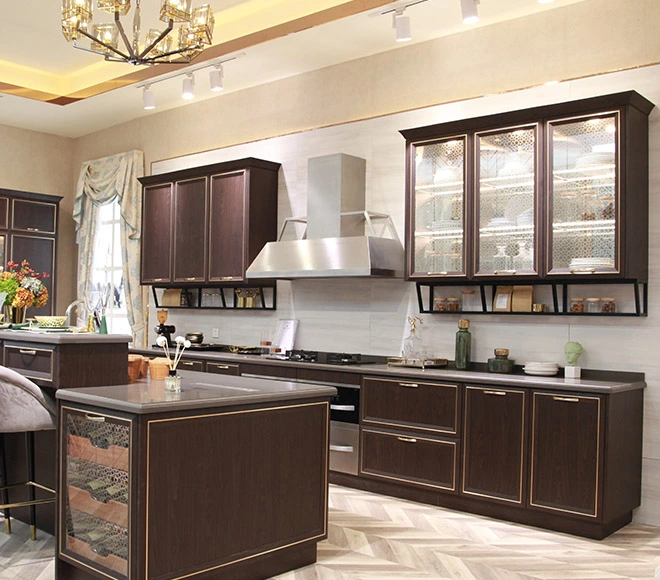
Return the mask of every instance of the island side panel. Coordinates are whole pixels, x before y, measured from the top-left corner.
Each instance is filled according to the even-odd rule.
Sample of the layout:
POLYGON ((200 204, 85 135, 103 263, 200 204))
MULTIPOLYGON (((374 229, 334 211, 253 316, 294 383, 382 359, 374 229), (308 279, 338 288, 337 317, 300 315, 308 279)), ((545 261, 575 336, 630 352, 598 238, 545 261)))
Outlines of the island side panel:
POLYGON ((242 578, 263 577, 263 565, 272 567, 268 575, 273 575, 294 567, 313 563, 316 559, 315 542, 327 537, 327 519, 329 402, 325 400, 282 404, 260 408, 220 411, 195 415, 164 418, 149 417, 146 422, 146 536, 141 543, 146 551, 140 558, 146 565, 145 578, 169 578, 201 573, 203 578, 224 578, 240 565, 242 578))

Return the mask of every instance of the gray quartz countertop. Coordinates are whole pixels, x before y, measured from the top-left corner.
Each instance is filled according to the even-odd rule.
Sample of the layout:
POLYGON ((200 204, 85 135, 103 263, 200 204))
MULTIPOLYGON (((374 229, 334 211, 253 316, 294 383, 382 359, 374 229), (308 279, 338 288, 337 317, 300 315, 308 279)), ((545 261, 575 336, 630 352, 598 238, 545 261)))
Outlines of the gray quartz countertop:
POLYGON ((336 389, 329 386, 212 374, 189 371, 178 371, 181 378, 181 391, 176 393, 165 391, 163 380, 142 379, 128 384, 110 386, 67 389, 59 389, 55 396, 62 401, 68 401, 138 414, 212 408, 239 405, 289 401, 314 397, 329 397, 336 394, 336 389))
POLYGON ((129 343, 133 340, 131 335, 121 334, 108 334, 88 333, 66 332, 54 332, 36 328, 31 330, 14 330, 12 329, 0 330, 0 340, 8 340, 26 342, 34 342, 52 344, 83 344, 90 343, 99 344, 122 343, 129 343))
MULTIPOLYGON (((522 372, 514 374, 503 374, 475 371, 463 371, 448 367, 433 368, 395 367, 384 364, 363 364, 341 365, 286 361, 255 355, 248 355, 209 351, 185 351, 185 358, 227 362, 236 364, 245 363, 282 367, 291 367, 310 370, 356 373, 366 376, 377 376, 396 379, 444 381, 460 382, 465 384, 511 386, 600 393, 612 393, 629 390, 642 389, 646 387, 643 373, 614 371, 598 371, 583 369, 583 379, 567 379, 560 375, 547 377, 523 374, 522 372)), ((162 356, 162 349, 134 349, 130 351, 154 357, 162 356)))

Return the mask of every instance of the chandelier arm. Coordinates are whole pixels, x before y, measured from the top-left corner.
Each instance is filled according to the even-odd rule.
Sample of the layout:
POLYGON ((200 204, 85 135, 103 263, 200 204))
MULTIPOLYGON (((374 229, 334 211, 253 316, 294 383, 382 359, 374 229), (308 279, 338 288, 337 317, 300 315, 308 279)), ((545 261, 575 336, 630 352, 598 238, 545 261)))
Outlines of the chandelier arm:
POLYGON ((174 22, 172 18, 170 18, 167 26, 165 30, 147 47, 136 57, 142 61, 150 51, 164 38, 172 31, 174 22))
MULTIPOLYGON (((119 17, 119 11, 115 9, 114 18, 115 24, 117 27, 122 38, 126 48, 129 54, 127 60, 132 61, 136 61, 137 59, 136 53, 134 51, 131 42, 129 42, 128 38, 124 30, 123 26, 119 17)), ((119 54, 123 54, 120 52, 115 50, 113 51, 119 54)))
MULTIPOLYGON (((187 52, 201 49, 203 45, 197 45, 178 49, 164 53, 151 57, 147 57, 143 59, 146 62, 156 62, 167 57, 175 55, 183 55, 187 52)), ((166 61, 172 64, 177 64, 176 62, 166 61)), ((192 57, 188 61, 192 60, 192 57)))
MULTIPOLYGON (((122 60, 128 60, 132 57, 109 45, 104 42, 96 37, 79 28, 75 28, 77 32, 88 38, 95 43, 97 43, 120 56, 122 60)), ((74 44, 73 46, 80 49, 99 54, 106 56, 105 53, 81 46, 74 44)))

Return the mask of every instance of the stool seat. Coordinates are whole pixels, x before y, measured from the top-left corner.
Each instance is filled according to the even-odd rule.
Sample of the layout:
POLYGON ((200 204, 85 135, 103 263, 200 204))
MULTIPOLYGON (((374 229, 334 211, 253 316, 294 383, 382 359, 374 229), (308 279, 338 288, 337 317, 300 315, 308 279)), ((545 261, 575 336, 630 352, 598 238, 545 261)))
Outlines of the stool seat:
POLYGON ((2 500, 0 507, 4 511, 6 532, 11 533, 10 516, 10 508, 28 506, 30 510, 30 526, 32 539, 36 539, 35 506, 44 503, 53 502, 55 498, 55 491, 34 481, 34 431, 56 429, 56 402, 48 397, 40 387, 15 371, 0 365, 0 469, 2 500), (4 434, 8 433, 26 433, 27 481, 9 484, 4 446, 4 434), (8 490, 20 486, 28 486, 29 496, 28 501, 10 502, 8 490), (35 487, 48 492, 50 497, 43 499, 35 499, 35 487))

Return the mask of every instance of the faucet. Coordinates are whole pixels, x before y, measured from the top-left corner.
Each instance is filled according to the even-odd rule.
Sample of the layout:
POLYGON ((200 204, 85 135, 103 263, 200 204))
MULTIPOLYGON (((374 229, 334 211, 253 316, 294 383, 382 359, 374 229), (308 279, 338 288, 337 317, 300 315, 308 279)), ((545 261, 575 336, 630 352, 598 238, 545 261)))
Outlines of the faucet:
POLYGON ((66 309, 65 314, 67 318, 66 322, 67 326, 77 326, 77 327, 86 325, 85 314, 85 305, 84 301, 80 300, 74 300, 66 309), (72 325, 71 314, 75 309, 77 315, 75 320, 74 320, 72 325))

